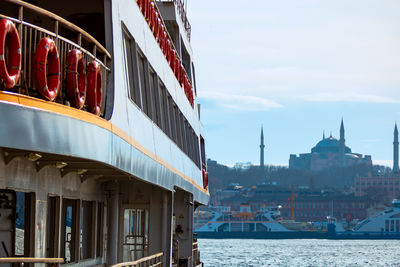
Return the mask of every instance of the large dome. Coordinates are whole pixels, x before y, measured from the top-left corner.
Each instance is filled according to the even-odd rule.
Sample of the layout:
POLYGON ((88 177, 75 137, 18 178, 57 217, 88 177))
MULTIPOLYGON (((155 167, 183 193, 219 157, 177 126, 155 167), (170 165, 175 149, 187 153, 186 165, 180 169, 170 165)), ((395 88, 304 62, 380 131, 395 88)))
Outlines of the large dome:
MULTIPOLYGON (((312 148, 311 152, 314 153, 339 153, 340 151, 340 141, 331 136, 329 137, 324 139, 318 142, 316 146, 312 148)), ((345 150, 344 153, 351 153, 351 149, 349 147, 345 146, 345 150)))

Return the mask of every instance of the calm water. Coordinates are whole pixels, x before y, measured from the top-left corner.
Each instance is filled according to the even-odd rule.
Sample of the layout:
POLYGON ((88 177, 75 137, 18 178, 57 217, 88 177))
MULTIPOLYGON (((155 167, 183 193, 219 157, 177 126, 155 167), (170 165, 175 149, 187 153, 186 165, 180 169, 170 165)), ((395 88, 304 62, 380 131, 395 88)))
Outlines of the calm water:
POLYGON ((201 254, 201 258, 206 267, 231 266, 400 266, 400 240, 311 240, 245 240, 227 239, 223 240, 203 239, 199 239, 199 246, 201 254))

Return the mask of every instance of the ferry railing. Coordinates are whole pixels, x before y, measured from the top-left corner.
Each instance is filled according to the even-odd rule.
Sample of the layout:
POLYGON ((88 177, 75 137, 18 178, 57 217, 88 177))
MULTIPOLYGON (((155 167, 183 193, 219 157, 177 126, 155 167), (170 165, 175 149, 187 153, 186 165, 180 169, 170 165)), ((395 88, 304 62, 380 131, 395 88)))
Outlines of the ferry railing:
POLYGON ((191 26, 187 17, 186 11, 183 3, 182 0, 157 0, 155 1, 164 2, 172 2, 176 5, 185 29, 186 31, 187 37, 190 42, 191 34, 191 26))
POLYGON ((130 266, 134 267, 151 266, 153 267, 162 266, 162 262, 163 252, 159 252, 159 253, 149 256, 145 257, 135 261, 130 262, 126 262, 113 265, 109 266, 112 267, 130 267, 130 266))
MULTIPOLYGON (((65 80, 67 72, 66 68, 67 64, 67 55, 70 50, 77 49, 81 51, 86 65, 93 60, 97 61, 100 65, 102 81, 102 92, 101 113, 103 116, 105 105, 107 79, 111 69, 107 66, 111 61, 111 56, 107 50, 93 37, 88 33, 65 19, 55 14, 31 4, 17 0, 0 0, 0 2, 6 2, 16 6, 18 9, 18 18, 8 16, 0 12, 0 19, 8 19, 15 23, 19 34, 21 49, 21 70, 19 79, 17 84, 11 89, 0 88, 0 90, 14 92, 34 97, 40 97, 38 91, 35 87, 33 64, 36 48, 41 39, 45 37, 49 37, 53 39, 56 44, 59 56, 60 68, 60 83, 57 96, 55 102, 62 104, 68 104, 69 100, 66 95, 65 87, 65 80), (53 24, 53 30, 46 29, 25 21, 24 20, 24 11, 28 11, 40 17, 51 20, 53 24), (74 41, 66 38, 60 35, 61 29, 65 29, 73 33, 74 37, 74 41)), ((82 109, 86 110, 86 106, 82 109)))
POLYGON ((19 266, 24 266, 24 264, 29 263, 43 263, 49 266, 55 267, 60 265, 60 264, 64 263, 64 259, 62 258, 38 258, 20 257, 8 257, 4 258, 0 258, 0 265, 1 263, 8 264, 19 264, 19 266))

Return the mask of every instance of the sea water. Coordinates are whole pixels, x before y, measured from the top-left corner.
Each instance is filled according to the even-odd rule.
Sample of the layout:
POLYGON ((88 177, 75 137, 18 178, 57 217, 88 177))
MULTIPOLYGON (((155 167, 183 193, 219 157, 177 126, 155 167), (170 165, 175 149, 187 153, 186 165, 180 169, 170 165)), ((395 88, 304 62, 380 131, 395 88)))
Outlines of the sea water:
POLYGON ((339 266, 400 266, 400 240, 333 240, 313 239, 269 240, 237 239, 199 239, 199 247, 201 255, 201 259, 206 267, 233 266, 339 266))

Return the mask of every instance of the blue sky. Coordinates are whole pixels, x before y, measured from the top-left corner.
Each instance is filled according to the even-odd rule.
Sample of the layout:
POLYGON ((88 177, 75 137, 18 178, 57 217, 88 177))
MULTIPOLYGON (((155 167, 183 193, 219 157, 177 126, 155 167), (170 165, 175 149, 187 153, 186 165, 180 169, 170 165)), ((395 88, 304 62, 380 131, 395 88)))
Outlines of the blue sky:
POLYGON ((331 130, 334 137, 338 137, 340 121, 343 116, 346 132, 346 143, 354 152, 371 155, 374 162, 391 166, 394 121, 400 122, 400 0, 337 0, 333 1, 315 0, 249 1, 203 0, 188 2, 188 16, 192 26, 192 45, 194 52, 198 93, 201 110, 208 157, 229 165, 239 162, 259 162, 259 143, 260 127, 264 124, 266 164, 288 164, 289 154, 307 153, 322 137, 323 129, 328 136, 331 130))

